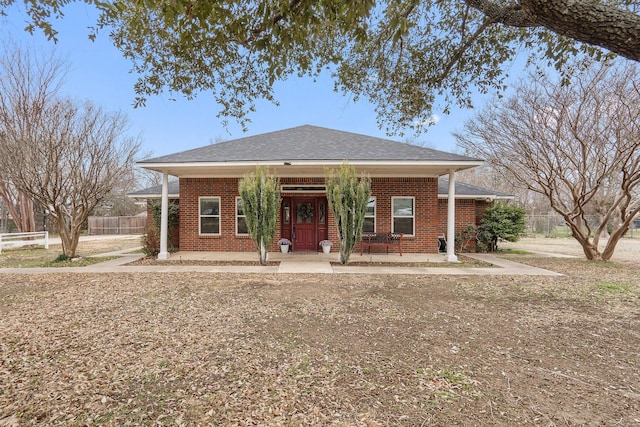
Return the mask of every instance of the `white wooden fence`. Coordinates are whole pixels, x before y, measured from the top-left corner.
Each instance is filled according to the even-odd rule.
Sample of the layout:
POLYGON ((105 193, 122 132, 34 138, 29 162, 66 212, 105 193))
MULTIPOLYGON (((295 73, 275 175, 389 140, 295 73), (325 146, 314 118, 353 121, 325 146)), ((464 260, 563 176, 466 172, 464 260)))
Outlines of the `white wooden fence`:
POLYGON ((10 233, 0 233, 0 254, 3 248, 14 247, 18 247, 30 245, 44 245, 45 249, 49 249, 48 231, 42 231, 38 232, 10 233))

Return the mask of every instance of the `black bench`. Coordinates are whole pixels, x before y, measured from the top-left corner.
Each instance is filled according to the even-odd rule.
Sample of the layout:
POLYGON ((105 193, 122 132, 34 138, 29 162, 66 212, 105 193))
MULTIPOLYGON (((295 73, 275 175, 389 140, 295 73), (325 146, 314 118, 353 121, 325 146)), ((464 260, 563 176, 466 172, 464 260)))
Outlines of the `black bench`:
POLYGON ((402 248, 401 246, 403 233, 379 233, 363 232, 361 240, 361 254, 362 256, 365 247, 369 248, 369 254, 371 246, 382 246, 386 247, 387 253, 389 253, 389 246, 397 246, 399 251, 400 256, 402 256, 402 248))

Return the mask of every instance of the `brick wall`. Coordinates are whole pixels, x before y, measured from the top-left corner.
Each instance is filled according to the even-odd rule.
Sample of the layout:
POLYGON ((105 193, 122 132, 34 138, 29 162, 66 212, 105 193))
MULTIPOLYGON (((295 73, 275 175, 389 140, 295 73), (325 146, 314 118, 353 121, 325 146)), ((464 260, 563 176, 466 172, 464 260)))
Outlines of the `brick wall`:
POLYGON ((236 236, 236 222, 235 209, 239 178, 180 178, 180 185, 180 249, 184 251, 214 251, 247 252, 256 250, 253 241, 247 236, 236 236), (208 197, 220 197, 220 236, 199 235, 199 197, 208 197))
MULTIPOLYGON (((490 204, 486 202, 469 199, 456 199, 455 212, 456 216, 455 225, 455 232, 457 233, 465 228, 470 224, 477 227, 480 223, 481 218, 484 213, 484 209, 490 204)), ((447 219, 448 201, 445 199, 440 199, 438 203, 438 210, 439 214, 440 234, 446 234, 447 228, 447 219)), ((468 240, 465 244, 465 248, 472 251, 475 247, 475 240, 468 240)))
MULTIPOLYGON (((438 218, 437 193, 437 178, 372 178, 371 184, 372 196, 376 196, 376 232, 392 232, 392 197, 415 197, 415 237, 403 237, 402 250, 408 253, 437 253, 438 218)), ((383 248, 376 248, 380 251, 387 251, 383 248)))
MULTIPOLYGON (((255 250, 252 240, 246 236, 236 236, 235 200, 238 195, 238 178, 181 178, 180 183, 180 249, 184 251, 229 251, 246 252, 255 250), (221 207, 221 236, 202 236, 198 234, 199 208, 197 199, 202 196, 220 197, 221 207)), ((372 178, 372 196, 376 196, 376 232, 387 232, 392 230, 392 220, 391 203, 392 197, 404 196, 415 198, 415 237, 403 237, 403 252, 412 253, 437 253, 437 236, 446 231, 447 201, 437 199, 437 178, 372 178)), ((476 224, 476 203, 472 200, 457 200, 456 205, 456 229, 464 228, 468 223, 476 224)), ((280 184, 324 185, 324 177, 298 179, 282 178, 280 184)), ((328 212, 328 238, 337 243, 337 234, 334 217, 328 212)), ((302 195, 298 194, 283 193, 282 197, 302 195)), ((269 250, 273 251, 278 250, 275 242, 269 250)), ((276 240, 282 235, 278 226, 276 240)), ((373 252, 385 248, 372 248, 373 252)), ((338 251, 335 244, 331 251, 338 251)))

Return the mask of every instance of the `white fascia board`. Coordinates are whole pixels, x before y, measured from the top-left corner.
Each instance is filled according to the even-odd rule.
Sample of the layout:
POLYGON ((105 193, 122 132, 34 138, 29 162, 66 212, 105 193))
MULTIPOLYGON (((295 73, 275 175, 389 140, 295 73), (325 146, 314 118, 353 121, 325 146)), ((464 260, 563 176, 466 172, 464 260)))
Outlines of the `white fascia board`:
MULTIPOLYGON (((165 170, 196 169, 227 168, 240 167, 267 166, 320 166, 341 165, 345 160, 279 160, 275 161, 253 161, 231 162, 188 162, 180 163, 176 162, 164 163, 153 163, 137 162, 136 165, 142 168, 160 171, 165 170)), ((357 161, 347 160, 348 164, 355 166, 370 166, 374 167, 387 166, 405 166, 445 167, 451 169, 465 169, 482 165, 485 162, 480 160, 462 161, 449 161, 407 160, 375 161, 359 160, 357 161)))

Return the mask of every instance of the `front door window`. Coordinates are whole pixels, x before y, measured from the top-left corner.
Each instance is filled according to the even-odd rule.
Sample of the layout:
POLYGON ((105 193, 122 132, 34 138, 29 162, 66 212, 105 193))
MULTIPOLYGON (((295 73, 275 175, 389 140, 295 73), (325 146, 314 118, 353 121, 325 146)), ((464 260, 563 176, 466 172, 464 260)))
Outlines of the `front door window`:
POLYGON ((309 202, 302 202, 297 204, 297 221, 299 224, 302 223, 311 224, 314 214, 314 210, 313 203, 309 202))

